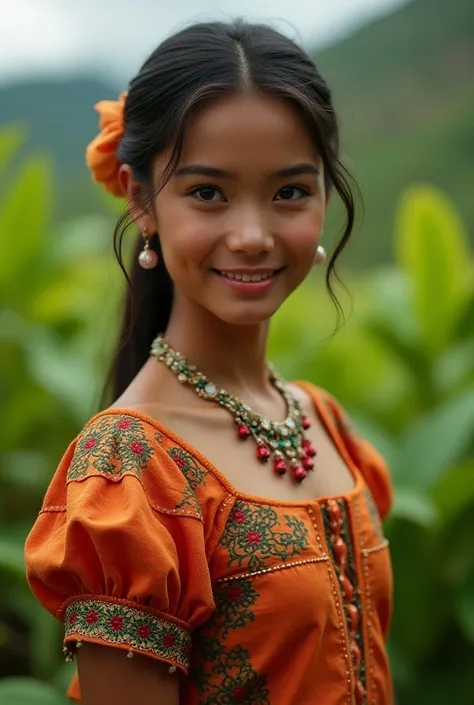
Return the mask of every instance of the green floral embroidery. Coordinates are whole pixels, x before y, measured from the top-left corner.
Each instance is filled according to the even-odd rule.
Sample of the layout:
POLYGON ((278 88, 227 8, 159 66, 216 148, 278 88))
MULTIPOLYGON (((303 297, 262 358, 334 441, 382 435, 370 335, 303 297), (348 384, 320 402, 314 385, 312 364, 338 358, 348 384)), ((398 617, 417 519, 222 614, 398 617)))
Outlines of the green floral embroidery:
POLYGON ((202 517, 201 507, 194 491, 200 484, 205 484, 206 473, 191 454, 177 446, 175 446, 168 450, 169 455, 182 472, 187 482, 183 492, 183 496, 180 502, 176 505, 175 509, 190 511, 197 514, 202 517))
POLYGON ((242 502, 237 502, 229 518, 220 543, 229 551, 229 566, 235 563, 239 566, 243 566, 248 570, 258 570, 265 567, 267 558, 277 558, 283 561, 300 553, 308 547, 308 531, 303 522, 295 517, 285 515, 285 522, 290 531, 283 530, 277 513, 272 507, 264 505, 253 505, 242 502))
POLYGON ((246 626, 255 619, 252 609, 259 596, 253 587, 250 578, 220 584, 215 590, 214 596, 216 608, 210 620, 199 634, 194 651, 196 655, 190 674, 190 678, 200 695, 199 705, 207 705, 211 703, 218 705, 234 705, 238 703, 253 705, 269 705, 269 694, 266 677, 258 674, 252 666, 250 652, 241 645, 226 650, 225 641, 232 631, 246 626))
POLYGON ((69 639, 78 639, 90 637, 98 638, 107 644, 118 644, 127 646, 131 649, 153 654, 161 658, 175 662, 187 670, 189 666, 189 658, 191 643, 191 634, 173 622, 162 619, 146 611, 122 603, 95 599, 90 600, 78 600, 69 604, 65 612, 64 620, 65 626, 65 643, 69 639))
POLYGON ((78 440, 73 458, 67 474, 67 481, 79 480, 91 474, 99 473, 113 480, 119 479, 126 474, 133 474, 140 477, 153 453, 141 422, 133 417, 124 415, 112 415, 101 417, 83 431, 78 440))
POLYGON ((217 649, 211 658, 214 665, 214 672, 213 677, 220 675, 219 681, 213 680, 211 684, 208 680, 200 693, 199 705, 234 705, 239 702, 248 705, 270 705, 269 694, 266 677, 258 675, 251 665, 250 653, 243 646, 238 646, 221 654, 217 649))
MULTIPOLYGON (((363 607, 360 596, 360 591, 354 549, 354 544, 348 518, 347 506, 344 500, 340 500, 336 502, 341 512, 342 524, 340 531, 340 536, 347 548, 347 562, 345 570, 345 575, 354 589, 354 594, 352 600, 346 599, 342 590, 343 604, 348 633, 351 634, 351 621, 350 608, 353 604, 357 609, 359 616, 358 627, 355 636, 355 641, 360 650, 361 657, 359 669, 357 673, 357 679, 361 681, 365 690, 366 686, 366 665, 364 648, 363 627, 363 607)), ((334 567, 338 578, 342 578, 335 555, 333 539, 334 534, 331 525, 331 518, 326 504, 321 506, 327 543, 331 553, 334 567)), ((366 705, 366 699, 364 699, 362 705, 366 705)))
POLYGON ((194 490, 201 484, 205 484, 206 473, 191 454, 179 447, 175 446, 168 450, 168 453, 173 460, 180 469, 185 477, 192 490, 194 490))
POLYGON ((226 638, 231 630, 245 627, 250 623, 254 621, 254 615, 251 608, 258 599, 259 595, 253 587, 252 580, 247 578, 239 580, 226 582, 219 585, 214 592, 214 597, 216 605, 216 609, 213 615, 213 626, 219 628, 222 638, 226 638))

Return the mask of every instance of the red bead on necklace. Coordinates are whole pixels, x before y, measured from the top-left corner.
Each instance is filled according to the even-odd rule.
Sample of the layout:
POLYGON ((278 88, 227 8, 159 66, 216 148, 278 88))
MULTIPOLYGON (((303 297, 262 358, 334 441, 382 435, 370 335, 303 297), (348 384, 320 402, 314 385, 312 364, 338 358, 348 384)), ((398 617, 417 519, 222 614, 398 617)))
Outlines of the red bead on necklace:
POLYGON ((272 365, 268 366, 270 381, 287 403, 287 418, 280 422, 272 421, 253 411, 241 400, 222 389, 220 390, 193 366, 188 364, 183 355, 171 348, 161 335, 153 341, 151 354, 168 367, 177 377, 181 383, 191 385, 201 398, 217 403, 224 408, 232 415, 237 426, 237 436, 242 442, 252 437, 256 445, 256 458, 263 464, 272 459, 273 471, 279 475, 284 475, 289 471, 295 481, 301 482, 314 467, 313 459, 317 454, 312 442, 303 435, 312 426, 308 418, 303 414, 299 402, 272 365))

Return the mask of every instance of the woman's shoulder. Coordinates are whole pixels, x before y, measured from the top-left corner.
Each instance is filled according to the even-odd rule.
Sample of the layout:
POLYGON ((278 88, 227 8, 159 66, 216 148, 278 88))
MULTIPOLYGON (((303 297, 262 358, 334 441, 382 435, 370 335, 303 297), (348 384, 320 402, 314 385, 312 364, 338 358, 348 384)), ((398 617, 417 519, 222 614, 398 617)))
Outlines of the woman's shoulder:
POLYGON ((203 506, 217 505, 224 499, 225 491, 218 486, 206 467, 191 449, 159 421, 146 413, 146 409, 137 404, 126 408, 110 406, 89 418, 69 445, 60 461, 45 498, 47 504, 60 505, 59 495, 63 496, 69 484, 100 477, 109 484, 139 481, 149 502, 157 508, 161 508, 176 515, 193 515, 204 520, 203 506))
POLYGON ((333 395, 326 389, 320 386, 305 380, 295 380, 290 383, 291 390, 299 402, 304 412, 314 412, 315 407, 317 411, 324 409, 333 413, 344 414, 342 406, 333 395))
POLYGON ((333 438, 337 436, 360 471, 366 484, 370 490, 382 518, 388 514, 393 502, 393 494, 390 473, 385 460, 373 443, 368 439, 362 436, 352 422, 343 405, 331 392, 324 388, 305 381, 292 382, 291 387, 301 404, 304 412, 310 409, 321 418, 333 438))

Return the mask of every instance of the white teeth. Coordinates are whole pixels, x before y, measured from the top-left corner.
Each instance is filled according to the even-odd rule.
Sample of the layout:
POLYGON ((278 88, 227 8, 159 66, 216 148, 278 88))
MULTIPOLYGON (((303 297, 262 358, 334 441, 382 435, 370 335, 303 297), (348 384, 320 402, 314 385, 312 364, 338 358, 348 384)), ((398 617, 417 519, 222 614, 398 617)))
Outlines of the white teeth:
POLYGON ((261 274, 242 274, 238 273, 224 272, 220 271, 221 275, 231 279, 234 279, 238 281, 251 282, 256 282, 264 280, 273 276, 274 272, 272 272, 261 274))

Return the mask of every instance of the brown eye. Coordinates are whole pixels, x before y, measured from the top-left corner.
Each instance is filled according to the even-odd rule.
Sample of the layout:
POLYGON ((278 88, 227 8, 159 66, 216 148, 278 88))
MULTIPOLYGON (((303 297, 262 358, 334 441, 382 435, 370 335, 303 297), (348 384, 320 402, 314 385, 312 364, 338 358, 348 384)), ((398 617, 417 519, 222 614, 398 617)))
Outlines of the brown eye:
POLYGON ((285 186, 278 191, 277 196, 277 200, 286 200, 290 201, 299 200, 310 195, 309 190, 302 186, 285 186))
POLYGON ((196 200, 208 202, 219 202, 225 200, 221 192, 217 187, 205 185, 194 188, 190 193, 196 200))

